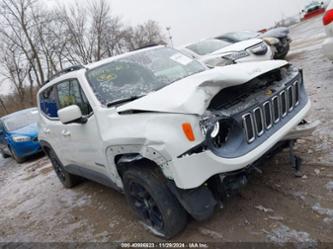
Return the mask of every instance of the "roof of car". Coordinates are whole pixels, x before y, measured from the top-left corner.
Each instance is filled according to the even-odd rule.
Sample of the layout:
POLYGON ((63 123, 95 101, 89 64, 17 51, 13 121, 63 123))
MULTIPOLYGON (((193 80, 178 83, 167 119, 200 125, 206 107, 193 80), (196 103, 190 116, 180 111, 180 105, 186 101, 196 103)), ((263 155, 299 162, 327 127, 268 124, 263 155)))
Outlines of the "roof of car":
POLYGON ((102 65, 113 61, 116 60, 132 55, 140 53, 144 51, 154 50, 155 49, 164 47, 166 46, 158 45, 156 46, 150 46, 146 48, 136 50, 119 55, 104 59, 97 62, 92 63, 85 66, 85 68, 89 69, 93 69, 98 67, 102 65))
POLYGON ((219 39, 215 38, 210 38, 206 39, 203 39, 196 42, 189 43, 185 45, 180 46, 178 49, 183 49, 183 48, 187 49, 189 46, 193 45, 207 41, 213 41, 215 40, 220 41, 219 39))
POLYGON ((86 65, 82 65, 74 66, 67 68, 69 69, 74 68, 74 70, 68 70, 68 72, 66 72, 67 69, 65 69, 57 75, 54 76, 49 80, 45 82, 43 87, 40 90, 40 91, 45 89, 47 85, 48 86, 58 82, 63 78, 64 80, 69 78, 75 74, 76 73, 96 68, 100 66, 113 61, 119 59, 132 55, 137 54, 143 51, 147 51, 152 50, 159 48, 166 47, 161 45, 157 45, 155 46, 149 46, 146 48, 136 50, 119 55, 111 57, 92 63, 86 65))
POLYGON ((35 107, 31 108, 25 109, 9 114, 5 116, 1 117, 1 120, 4 120, 15 117, 16 116, 29 112, 36 111, 37 111, 39 110, 35 107))

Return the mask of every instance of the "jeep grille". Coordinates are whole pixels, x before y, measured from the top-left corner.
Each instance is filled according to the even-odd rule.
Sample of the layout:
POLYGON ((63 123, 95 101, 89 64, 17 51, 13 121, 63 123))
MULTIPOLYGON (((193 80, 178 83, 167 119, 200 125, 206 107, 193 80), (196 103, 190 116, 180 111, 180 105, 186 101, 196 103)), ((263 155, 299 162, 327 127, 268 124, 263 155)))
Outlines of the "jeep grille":
POLYGON ((267 130, 271 129, 274 125, 278 124, 281 120, 289 115, 299 103, 299 99, 300 85, 298 81, 295 81, 292 85, 287 87, 272 97, 262 105, 254 107, 252 110, 242 116, 244 133, 247 142, 250 143, 254 142, 256 138, 262 136, 265 132, 267 130))

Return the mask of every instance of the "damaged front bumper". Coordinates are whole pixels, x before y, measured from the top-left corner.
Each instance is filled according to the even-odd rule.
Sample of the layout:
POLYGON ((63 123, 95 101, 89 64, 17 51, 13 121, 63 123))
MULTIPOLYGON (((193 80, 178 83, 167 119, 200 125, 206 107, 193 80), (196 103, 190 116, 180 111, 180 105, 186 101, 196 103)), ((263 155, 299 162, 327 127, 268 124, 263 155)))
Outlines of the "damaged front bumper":
MULTIPOLYGON (((254 149, 242 156, 234 158, 225 158, 218 156, 209 150, 182 157, 172 161, 173 171, 173 177, 177 187, 181 189, 193 189, 197 188, 206 182, 210 178, 215 175, 236 171, 245 168, 258 160, 279 142, 292 137, 291 134, 298 134, 295 131, 301 132, 300 128, 296 128, 305 117, 311 107, 311 103, 309 100, 306 105, 290 120, 280 129, 254 149)), ((308 133, 312 129, 302 129, 303 132, 307 131, 308 133)))
POLYGON ((309 123, 307 122, 302 122, 290 132, 289 131, 288 135, 283 138, 284 141, 289 140, 295 140, 306 137, 311 136, 312 134, 315 130, 321 123, 319 120, 309 123))

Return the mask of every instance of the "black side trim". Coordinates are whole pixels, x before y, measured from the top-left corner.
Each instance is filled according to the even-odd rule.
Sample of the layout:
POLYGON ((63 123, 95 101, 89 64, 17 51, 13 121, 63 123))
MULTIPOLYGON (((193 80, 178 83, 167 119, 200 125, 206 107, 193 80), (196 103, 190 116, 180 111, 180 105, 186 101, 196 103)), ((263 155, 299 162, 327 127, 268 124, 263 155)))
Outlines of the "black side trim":
POLYGON ((66 167, 65 165, 66 172, 67 171, 71 174, 77 175, 95 182, 99 183, 103 185, 114 189, 120 192, 123 192, 123 190, 117 186, 114 182, 111 181, 111 179, 103 174, 96 171, 85 168, 80 166, 74 165, 67 165, 66 167))
MULTIPOLYGON (((66 165, 64 167, 68 173, 75 175, 77 175, 95 182, 99 183, 103 185, 114 189, 119 192, 123 193, 123 190, 116 185, 111 179, 103 174, 83 167, 76 165, 66 165)), ((40 142, 42 149, 45 153, 47 156, 46 149, 52 150, 54 153, 58 161, 61 162, 52 147, 48 142, 42 140, 40 142)))

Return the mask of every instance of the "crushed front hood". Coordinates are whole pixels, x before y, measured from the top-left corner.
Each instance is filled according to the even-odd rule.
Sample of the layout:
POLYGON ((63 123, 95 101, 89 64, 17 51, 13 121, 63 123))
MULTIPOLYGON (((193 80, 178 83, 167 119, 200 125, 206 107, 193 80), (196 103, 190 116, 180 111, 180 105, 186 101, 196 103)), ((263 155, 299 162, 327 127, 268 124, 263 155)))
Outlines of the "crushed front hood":
POLYGON ((257 77, 268 72, 283 67, 289 63, 286 61, 277 60, 275 61, 255 62, 238 64, 222 67, 218 67, 183 79, 165 87, 158 91, 151 93, 144 97, 118 107, 117 112, 136 111, 145 111, 169 113, 176 113, 201 115, 205 112, 214 96, 223 89, 229 87, 244 84, 257 77))

